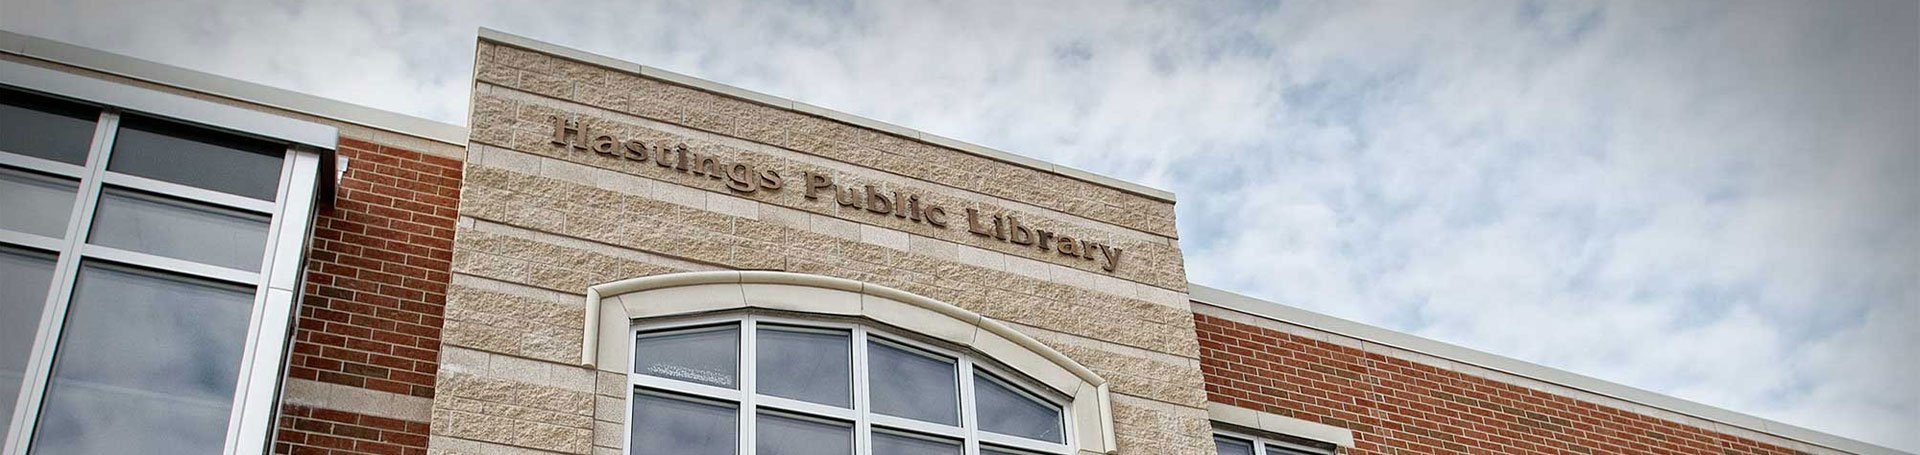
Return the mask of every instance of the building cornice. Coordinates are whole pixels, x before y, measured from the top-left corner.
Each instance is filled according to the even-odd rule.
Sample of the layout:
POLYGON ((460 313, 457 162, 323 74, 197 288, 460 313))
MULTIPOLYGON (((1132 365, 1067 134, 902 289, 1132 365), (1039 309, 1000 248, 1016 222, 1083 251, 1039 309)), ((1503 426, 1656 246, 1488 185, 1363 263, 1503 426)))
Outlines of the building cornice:
POLYGON ((0 30, 0 52, 58 64, 243 102, 416 137, 464 148, 468 138, 468 128, 322 97, 206 73, 52 40, 0 30))

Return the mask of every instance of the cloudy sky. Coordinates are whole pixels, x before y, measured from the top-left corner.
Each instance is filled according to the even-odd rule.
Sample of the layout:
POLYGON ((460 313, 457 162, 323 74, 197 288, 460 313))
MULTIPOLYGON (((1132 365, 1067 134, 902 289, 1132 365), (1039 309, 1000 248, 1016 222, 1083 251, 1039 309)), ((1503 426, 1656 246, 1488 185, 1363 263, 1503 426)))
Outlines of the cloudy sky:
POLYGON ((1881 444, 1920 452, 1920 5, 1913 0, 1254 2, 829 1, 750 4, 709 1, 627 2, 275 2, 0 0, 0 27, 167 63, 464 125, 476 27, 488 27, 826 106, 1176 191, 1190 275, 1197 282, 1881 444))

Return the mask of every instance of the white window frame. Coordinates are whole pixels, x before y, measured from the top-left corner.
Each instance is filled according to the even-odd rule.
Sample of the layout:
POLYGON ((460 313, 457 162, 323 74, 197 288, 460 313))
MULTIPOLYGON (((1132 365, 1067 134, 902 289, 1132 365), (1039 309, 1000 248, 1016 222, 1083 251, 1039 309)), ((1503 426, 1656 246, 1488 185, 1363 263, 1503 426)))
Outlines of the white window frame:
POLYGON ((622 439, 623 453, 632 453, 633 394, 666 392, 678 396, 670 399, 694 398, 736 404, 737 453, 746 454, 755 450, 757 414, 763 409, 800 418, 828 420, 852 426, 854 455, 870 455, 875 426, 909 436, 930 435, 961 442, 964 455, 980 455, 983 442, 997 449, 1021 453, 1070 455, 1076 453, 1077 437, 1072 430, 1074 411, 1070 398, 1033 386, 1006 369, 976 361, 976 354, 940 347, 865 324, 793 318, 747 312, 656 322, 641 321, 629 327, 628 339, 635 344, 643 333, 688 329, 733 327, 739 331, 738 390, 630 372, 625 412, 627 427, 622 439), (762 323, 782 329, 820 329, 848 333, 852 351, 852 410, 838 407, 761 394, 757 392, 757 331, 762 323), (958 427, 874 413, 869 401, 867 345, 869 341, 890 344, 955 362, 959 395, 958 427), (1061 410, 1060 430, 1064 443, 1054 443, 981 431, 975 414, 973 378, 977 371, 1023 395, 1061 410))
POLYGON ((63 239, 0 230, 0 244, 57 255, 53 277, 14 409, 3 411, 11 421, 0 455, 25 455, 35 430, 81 262, 89 260, 134 266, 251 287, 255 292, 222 453, 233 455, 259 453, 268 449, 278 410, 277 404, 293 323, 293 310, 301 293, 306 250, 322 182, 320 173, 339 135, 332 127, 9 61, 0 61, 0 88, 65 99, 101 109, 84 166, 74 165, 0 151, 0 165, 75 179, 79 184, 63 239), (192 202, 268 216, 268 232, 258 273, 85 243, 102 193, 108 186, 154 193, 192 202), (286 144, 275 200, 267 201, 105 170, 122 117, 128 113, 286 144))
POLYGON ((1316 447, 1265 437, 1256 436, 1248 433, 1221 429, 1214 429, 1215 437, 1225 437, 1248 442, 1253 448, 1253 455, 1269 455, 1268 446, 1276 446, 1298 451, 1320 454, 1333 455, 1337 451, 1320 447, 1316 447))

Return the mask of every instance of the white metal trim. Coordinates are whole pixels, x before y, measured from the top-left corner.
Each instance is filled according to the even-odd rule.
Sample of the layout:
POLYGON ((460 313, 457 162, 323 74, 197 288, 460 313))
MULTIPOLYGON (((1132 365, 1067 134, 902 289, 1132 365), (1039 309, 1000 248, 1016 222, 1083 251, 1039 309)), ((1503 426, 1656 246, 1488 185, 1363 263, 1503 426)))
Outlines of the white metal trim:
POLYGON ((91 244, 81 246, 82 256, 111 262, 150 268, 185 275, 250 286, 256 286, 261 283, 259 273, 211 265, 145 253, 91 244))
MULTIPOLYGON (((22 383, 18 403, 8 414, 13 418, 0 455, 25 455, 51 378, 53 364, 83 260, 97 260, 251 287, 256 292, 228 422, 224 452, 231 455, 265 450, 275 423, 273 418, 298 287, 300 269, 316 195, 320 155, 310 148, 289 147, 277 183, 276 203, 145 178, 106 171, 121 116, 117 106, 101 110, 84 167, 0 152, 0 164, 80 179, 63 239, 0 230, 0 242, 57 252, 56 269, 22 383), (86 243, 101 198, 109 187, 156 194, 166 198, 268 215, 268 240, 262 247, 261 269, 280 274, 271 284, 265 274, 86 243)), ((0 61, 0 76, 14 76, 5 65, 18 65, 0 61)), ((54 95, 75 96, 83 94, 50 90, 54 95)), ((143 89, 121 87, 138 95, 143 89)), ((11 84, 15 79, 0 79, 11 84)))
MULTIPOLYGON (((276 404, 293 323, 294 306, 297 299, 300 266, 304 258, 317 182, 320 156, 313 152, 302 152, 296 147, 289 147, 285 154, 276 199, 280 204, 267 203, 267 209, 274 210, 270 224, 268 240, 260 269, 265 274, 257 285, 261 295, 254 308, 236 387, 228 435, 227 453, 236 454, 267 450, 276 424, 276 404)), ((240 197, 243 201, 264 202, 240 197)))
POLYGON ((856 454, 868 454, 872 453, 873 419, 871 409, 870 386, 867 344, 868 334, 865 329, 855 328, 849 336, 851 347, 853 367, 851 380, 853 401, 856 416, 854 433, 856 454))
POLYGON ((86 175, 88 167, 81 165, 77 165, 17 154, 0 150, 0 166, 6 166, 76 179, 80 179, 86 175))
POLYGON ((757 322, 753 317, 742 318, 739 347, 735 359, 740 376, 741 397, 738 435, 740 442, 740 452, 749 453, 757 453, 757 417, 759 413, 757 384, 755 372, 757 365, 757 322))
POLYGON ((330 150, 335 149, 339 132, 333 127, 172 94, 52 70, 10 61, 0 61, 0 83, 68 98, 186 121, 251 136, 268 138, 330 150))
POLYGON ((466 127, 267 86, 56 41, 0 30, 0 51, 32 58, 245 102, 393 132, 456 146, 465 146, 469 134, 466 127))
POLYGON ((763 394, 758 394, 755 398, 757 408, 776 409, 785 412, 842 420, 853 422, 858 418, 856 410, 850 409, 763 394))
POLYGON ((4 244, 26 248, 31 250, 59 254, 65 242, 61 239, 21 232, 0 229, 0 244, 4 244))
MULTIPOLYGON (((104 183, 115 187, 138 190, 162 195, 177 199, 187 200, 248 211, 257 214, 274 214, 278 206, 272 201, 268 201, 143 177, 111 171, 106 171, 103 176, 104 183)), ((286 175, 286 167, 291 166, 290 162, 283 165, 282 176, 286 175)))
POLYGON ((1076 445, 1069 429, 1073 423, 1070 400, 1064 404, 996 368, 988 367, 982 371, 1028 398, 1060 408, 1065 445, 979 431, 974 417, 972 393, 973 356, 896 335, 872 336, 881 331, 865 324, 798 319, 752 313, 732 313, 628 324, 629 342, 637 343, 642 334, 675 333, 710 330, 737 330, 740 338, 736 354, 739 390, 638 373, 637 365, 628 372, 628 392, 623 453, 632 453, 633 394, 649 393, 729 404, 737 409, 735 442, 741 453, 753 453, 757 439, 757 414, 767 412, 845 424, 851 428, 856 455, 870 455, 874 431, 898 433, 914 437, 946 438, 961 444, 966 454, 978 455, 982 440, 994 446, 1052 454, 1072 454, 1076 445), (810 329, 847 333, 851 345, 853 409, 761 394, 758 390, 758 336, 764 325, 767 330, 810 329), (871 409, 869 347, 876 342, 953 363, 961 417, 959 427, 878 414, 871 409))
MULTIPOLYGON (((1215 429, 1214 437, 1224 437, 1248 443, 1252 446, 1252 455, 1268 455, 1268 446, 1278 446, 1290 450, 1321 453, 1328 455, 1332 455, 1336 452, 1322 448, 1309 446, 1271 439, 1231 430, 1215 429)), ((1350 445, 1341 447, 1352 447, 1350 445)), ((1290 436, 1296 435, 1286 434, 1290 436)))
POLYGON ((961 424, 965 434, 966 454, 978 454, 980 450, 980 438, 983 432, 979 430, 977 405, 974 384, 972 380, 973 366, 971 359, 962 357, 956 366, 957 380, 960 398, 961 424))
POLYGON ((1034 440, 983 431, 978 431, 978 440, 985 445, 1014 448, 1031 451, 1051 453, 1068 453, 1068 445, 1034 440))
POLYGON ((868 410, 862 413, 873 428, 883 431, 888 429, 950 437, 960 441, 968 438, 968 431, 962 426, 953 426, 882 414, 868 410))
POLYGON ((119 114, 112 110, 103 110, 96 124, 85 168, 69 218, 69 222, 49 293, 38 326, 42 331, 36 338, 26 367, 23 372, 22 385, 3 450, 5 455, 24 455, 31 442, 31 433, 38 423, 38 412, 50 377, 53 351, 62 331, 81 259, 77 252, 91 226, 92 216, 100 191, 100 177, 111 152, 111 144, 117 131, 119 114))
POLYGON ((287 178, 288 189, 281 197, 282 225, 274 230, 278 237, 273 244, 274 255, 271 263, 262 269, 269 272, 268 287, 300 292, 299 284, 313 225, 320 176, 318 172, 323 158, 314 152, 297 151, 291 155, 293 159, 292 171, 287 178))

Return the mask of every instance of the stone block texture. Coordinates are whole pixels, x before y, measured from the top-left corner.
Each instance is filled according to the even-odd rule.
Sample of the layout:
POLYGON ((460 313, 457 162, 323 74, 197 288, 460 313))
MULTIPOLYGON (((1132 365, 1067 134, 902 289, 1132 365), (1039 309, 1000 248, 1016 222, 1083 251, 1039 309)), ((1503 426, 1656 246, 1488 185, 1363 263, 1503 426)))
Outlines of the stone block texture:
POLYGON ((432 412, 432 450, 448 453, 619 453, 627 397, 624 377, 579 366, 586 287, 628 278, 701 270, 775 270, 837 277, 884 285, 954 304, 1027 333, 1111 380, 1118 454, 1213 454, 1193 325, 1171 202, 806 113, 485 40, 478 47, 471 141, 462 178, 439 374, 432 412), (596 132, 668 145, 683 144, 694 153, 781 172, 780 190, 731 191, 725 180, 552 144, 554 119, 571 119, 596 132), (1119 269, 1107 272, 1098 261, 969 234, 963 216, 969 207, 984 213, 1017 214, 1026 225, 1125 249, 1119 269), (838 205, 831 196, 805 198, 801 172, 832 176, 837 184, 872 185, 944 204, 953 225, 945 228, 838 205))
POLYGON ((1353 430, 1356 444, 1347 454, 1461 453, 1500 454, 1795 454, 1792 449, 1516 385, 1484 378, 1259 325, 1203 314, 1195 316, 1208 400, 1353 430))

